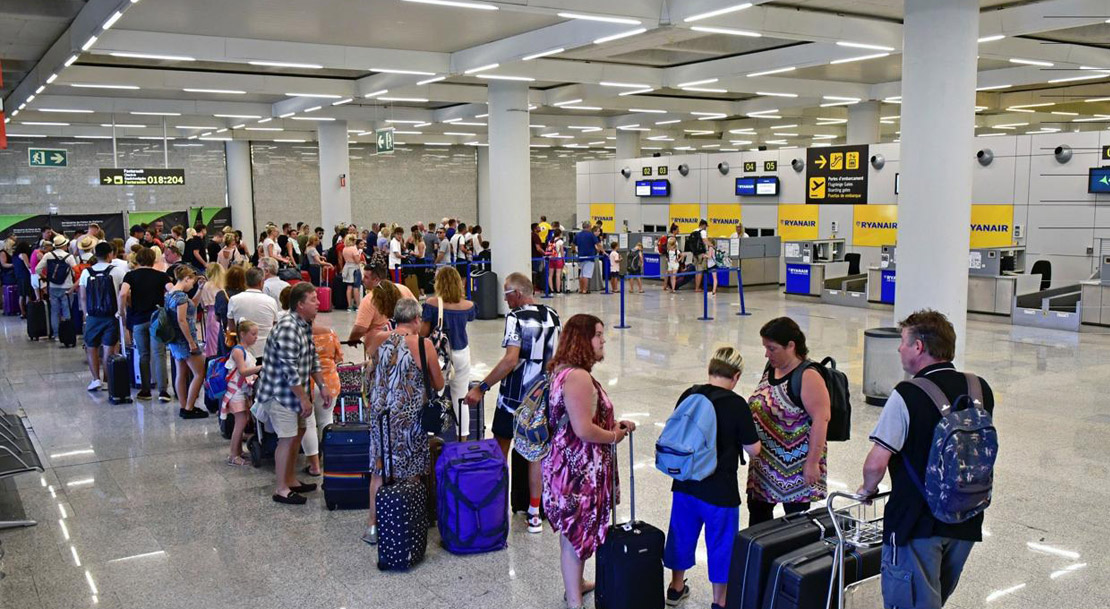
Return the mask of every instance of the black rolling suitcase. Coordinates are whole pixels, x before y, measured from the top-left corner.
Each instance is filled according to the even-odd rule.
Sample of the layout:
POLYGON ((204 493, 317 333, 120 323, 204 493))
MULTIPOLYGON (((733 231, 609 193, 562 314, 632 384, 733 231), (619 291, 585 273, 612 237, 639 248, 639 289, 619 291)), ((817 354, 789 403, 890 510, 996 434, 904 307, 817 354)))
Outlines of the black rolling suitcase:
POLYGON ((121 354, 116 354, 109 357, 107 361, 108 385, 109 401, 113 404, 131 403, 131 384, 132 368, 130 358, 121 354))
POLYGON ((29 338, 33 341, 37 341, 41 338, 48 336, 49 332, 47 308, 45 300, 37 300, 27 302, 27 330, 29 338))
POLYGON ((79 298, 76 294, 72 297, 71 312, 71 320, 73 320, 75 333, 79 335, 83 335, 84 321, 84 315, 80 307, 79 298))
POLYGON ((832 520, 824 508, 809 512, 789 515, 742 529, 735 539, 730 568, 725 609, 760 609, 763 605, 763 594, 774 559, 822 539, 833 532, 832 520))
POLYGON ((375 495, 375 504, 378 532, 378 570, 405 571, 419 564, 424 558, 427 545, 427 489, 423 483, 411 480, 393 480, 392 450, 390 417, 387 409, 379 419, 379 427, 382 444, 384 482, 375 495))
MULTIPOLYGON (((662 562, 665 540, 664 532, 651 525, 635 520, 635 491, 632 437, 631 432, 628 436, 630 457, 629 477, 631 518, 629 522, 619 525, 614 524, 616 517, 616 507, 614 502, 611 522, 606 541, 597 551, 595 602, 596 609, 663 609, 665 602, 664 574, 662 562)), ((617 466, 614 452, 614 484, 617 466)))
MULTIPOLYGON (((764 592, 763 609, 805 609, 825 607, 830 591, 829 586, 833 568, 836 537, 830 539, 818 541, 774 559, 767 586, 764 592)), ((881 545, 868 548, 845 547, 844 574, 844 586, 879 574, 881 562, 881 545)), ((832 606, 837 606, 834 599, 832 606)))
POLYGON ((322 487, 326 506, 329 510, 342 509, 367 509, 369 505, 371 429, 365 418, 363 399, 354 397, 340 397, 341 421, 325 426, 320 444, 323 474, 322 487), (358 421, 346 421, 346 400, 358 401, 358 421))
POLYGON ((68 348, 73 348, 77 346, 77 335, 75 325, 73 319, 59 320, 58 335, 58 339, 62 346, 68 348))

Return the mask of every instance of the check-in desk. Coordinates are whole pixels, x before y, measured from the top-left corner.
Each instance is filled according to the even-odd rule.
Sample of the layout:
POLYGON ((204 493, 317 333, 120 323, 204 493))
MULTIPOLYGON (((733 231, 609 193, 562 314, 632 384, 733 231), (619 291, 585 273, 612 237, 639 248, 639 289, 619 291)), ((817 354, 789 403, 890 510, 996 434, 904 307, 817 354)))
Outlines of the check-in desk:
POLYGON ((967 312, 1006 316, 1011 316, 1015 297, 1040 291, 1041 276, 1025 274, 1025 248, 1020 246, 972 249, 969 254, 969 270, 967 312))
POLYGON ((1100 248, 1103 252, 1099 259, 1100 263, 1098 277, 1101 279, 1094 279, 1086 281, 1080 283, 1082 308, 1081 313, 1081 324, 1086 325, 1110 327, 1110 240, 1101 240, 1100 248))
POLYGON ((894 304, 896 288, 896 247, 891 245, 881 247, 881 257, 879 266, 869 267, 867 273, 867 299, 869 303, 894 304))
POLYGON ((827 280, 848 275, 849 264, 844 260, 845 248, 845 239, 828 239, 826 240, 798 241, 786 242, 784 246, 785 276, 785 294, 821 297, 827 280))
POLYGON ((781 238, 777 236, 766 236, 762 237, 745 237, 738 240, 738 249, 732 250, 733 243, 729 239, 724 240, 728 245, 733 268, 740 267, 744 286, 775 285, 779 284, 780 256, 782 248, 781 238), (731 255, 733 251, 737 251, 737 255, 731 255))

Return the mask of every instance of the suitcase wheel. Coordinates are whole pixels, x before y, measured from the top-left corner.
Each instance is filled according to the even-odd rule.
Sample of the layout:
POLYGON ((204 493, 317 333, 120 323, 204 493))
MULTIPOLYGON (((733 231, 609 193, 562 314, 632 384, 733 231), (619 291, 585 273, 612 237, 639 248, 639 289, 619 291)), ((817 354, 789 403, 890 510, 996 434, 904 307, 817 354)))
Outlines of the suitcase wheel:
POLYGON ((248 441, 248 449, 252 466, 256 468, 260 468, 262 463, 261 445, 257 438, 253 437, 248 441))
POLYGON ((337 504, 329 502, 325 504, 327 505, 326 506, 329 511, 333 511, 337 509, 337 504))

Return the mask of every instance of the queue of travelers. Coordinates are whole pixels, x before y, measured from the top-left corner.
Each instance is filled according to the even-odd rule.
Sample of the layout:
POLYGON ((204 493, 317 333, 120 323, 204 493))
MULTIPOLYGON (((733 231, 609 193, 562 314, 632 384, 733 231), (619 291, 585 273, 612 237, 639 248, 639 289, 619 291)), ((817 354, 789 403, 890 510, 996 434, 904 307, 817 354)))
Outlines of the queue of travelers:
MULTIPOLYGON (((303 506, 318 484, 301 480, 321 476, 320 437, 341 391, 338 364, 344 360, 342 345, 360 346, 367 359, 361 373, 369 421, 388 411, 393 431, 384 442, 376 426, 371 433, 369 514, 362 541, 378 543, 375 491, 383 484, 383 445, 392 452, 392 477, 414 480, 429 474, 429 438, 420 421, 427 389, 449 394, 466 441, 471 411, 495 385, 500 385, 491 430, 507 461, 516 437, 514 416, 537 381, 548 379, 547 418, 551 425, 550 453, 528 466, 527 531, 542 534, 544 517, 559 537, 566 606, 580 608, 596 584, 584 578, 584 563, 606 542, 613 506, 622 492, 613 452, 636 428, 635 422, 616 419, 614 404, 591 373, 605 359, 605 323, 594 315, 578 314, 563 322, 555 308, 535 302, 537 283, 558 290, 569 246, 558 223, 532 225, 533 253, 561 262, 504 277, 505 317, 501 359, 480 380, 471 374, 469 325, 477 319, 456 262, 490 251, 479 227, 445 218, 441 225, 418 223, 407 234, 399 226, 338 227, 326 252, 321 228, 267 226, 253 255, 244 248, 242 234, 228 227, 206 240, 207 227, 133 226, 126 242, 106 240, 95 225, 73 240, 45 228, 38 246, 9 239, 0 250, 0 277, 20 296, 14 308, 27 317, 30 302, 48 302, 50 328, 62 328, 81 315, 91 393, 105 388, 112 356, 134 349, 139 400, 170 402, 167 353, 181 419, 208 418, 203 396, 206 358, 226 356, 227 387, 216 408, 232 421, 227 466, 247 466, 242 444, 254 422, 276 433, 274 503, 303 506), (343 342, 321 317, 317 286, 328 286, 330 276, 340 276, 356 318, 343 342), (406 284, 402 262, 413 257, 435 264, 429 297, 406 284), (443 333, 451 349, 445 367, 430 337, 443 333), (173 326, 172 339, 156 328, 164 317, 173 326), (301 449, 307 458, 303 470, 295 467, 301 449)), ((678 400, 701 394, 711 402, 717 424, 716 471, 701 480, 673 482, 670 519, 662 561, 671 574, 665 593, 667 605, 679 605, 692 591, 686 573, 695 566, 698 542, 704 528, 713 609, 724 608, 740 515, 739 467, 748 456, 745 490, 749 527, 772 520, 779 504, 787 515, 806 511, 828 497, 827 462, 831 398, 826 379, 811 361, 805 334, 794 319, 779 316, 759 328, 766 364, 747 400, 735 392, 746 365, 735 347, 718 347, 708 359, 708 379, 687 389, 678 400)), ((873 446, 863 466, 859 497, 872 498, 889 470, 892 485, 884 522, 882 586, 887 607, 941 607, 952 593, 974 543, 982 540, 984 499, 954 521, 942 518, 920 482, 931 474, 933 431, 948 413, 937 402, 971 395, 986 413, 993 413, 994 397, 986 381, 954 369, 955 331, 945 315, 926 309, 901 320, 900 364, 913 379, 897 386, 869 437, 873 446)), ((579 292, 586 293, 597 255, 636 276, 644 268, 642 243, 621 255, 614 240, 606 254, 600 227, 584 222, 572 245, 579 256, 579 292)), ((689 252, 701 271, 721 262, 704 232, 689 252)), ((660 242, 671 271, 678 259, 674 227, 660 242)))

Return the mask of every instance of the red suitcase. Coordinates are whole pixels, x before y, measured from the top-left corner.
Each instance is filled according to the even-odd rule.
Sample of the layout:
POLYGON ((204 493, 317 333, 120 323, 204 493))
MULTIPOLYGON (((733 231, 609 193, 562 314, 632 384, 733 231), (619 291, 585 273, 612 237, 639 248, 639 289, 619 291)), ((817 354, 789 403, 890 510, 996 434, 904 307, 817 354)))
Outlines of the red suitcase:
POLYGON ((331 312, 333 308, 332 301, 332 291, 326 281, 323 286, 317 287, 316 291, 319 303, 318 311, 322 313, 325 312, 331 312))
POLYGON ((310 282, 311 281, 310 276, 308 271, 302 269, 301 273, 301 277, 302 281, 306 282, 310 282))

